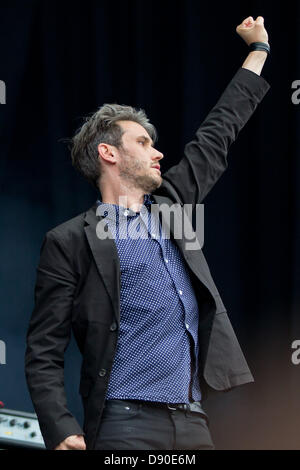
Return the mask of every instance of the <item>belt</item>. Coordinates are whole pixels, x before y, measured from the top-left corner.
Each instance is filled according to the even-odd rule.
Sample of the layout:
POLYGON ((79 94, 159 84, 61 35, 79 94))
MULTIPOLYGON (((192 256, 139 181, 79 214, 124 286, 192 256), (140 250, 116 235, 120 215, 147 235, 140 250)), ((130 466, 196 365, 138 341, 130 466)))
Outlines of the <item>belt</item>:
POLYGON ((201 406, 201 402, 197 401, 188 403, 172 403, 154 402, 150 401, 134 400, 125 400, 128 401, 132 401, 132 402, 141 404, 143 406, 147 406, 171 410, 181 410, 193 412, 202 414, 207 419, 209 418, 201 406))

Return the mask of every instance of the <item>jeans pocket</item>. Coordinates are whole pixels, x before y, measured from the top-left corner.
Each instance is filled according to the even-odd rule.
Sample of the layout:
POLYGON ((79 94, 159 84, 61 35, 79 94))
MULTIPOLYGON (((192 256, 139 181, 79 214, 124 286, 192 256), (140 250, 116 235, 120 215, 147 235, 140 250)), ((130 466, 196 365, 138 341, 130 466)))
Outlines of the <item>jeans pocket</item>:
POLYGON ((208 429, 209 429, 209 420, 207 414, 204 412, 199 412, 187 411, 186 416, 188 417, 189 421, 193 421, 196 423, 198 423, 204 427, 208 429))

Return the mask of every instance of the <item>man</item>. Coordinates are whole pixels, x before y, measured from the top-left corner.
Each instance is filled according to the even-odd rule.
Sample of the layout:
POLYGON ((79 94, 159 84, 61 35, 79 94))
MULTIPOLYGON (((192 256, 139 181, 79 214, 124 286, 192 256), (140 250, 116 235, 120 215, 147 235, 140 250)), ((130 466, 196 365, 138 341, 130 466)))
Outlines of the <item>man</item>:
POLYGON ((143 112, 127 106, 105 105, 88 119, 73 139, 72 157, 74 166, 101 192, 101 198, 89 210, 49 231, 43 241, 35 291, 35 306, 27 333, 26 377, 47 449, 213 449, 207 416, 201 404, 211 390, 224 391, 253 380, 200 247, 188 250, 185 234, 180 238, 174 236, 185 204, 191 204, 194 212, 226 168, 228 149, 269 89, 269 85, 260 75, 268 53, 268 37, 262 17, 249 17, 236 28, 248 45, 259 42, 258 49, 251 51, 215 106, 197 131, 195 139, 186 146, 183 159, 161 176, 159 161, 164 157, 154 146, 156 133, 143 112), (64 355, 72 329, 83 357, 80 386, 84 410, 83 431, 67 407, 63 376, 64 355), (154 205, 172 207, 177 204, 173 219, 169 222, 171 237, 162 237, 164 216, 161 208, 155 226, 148 227, 150 210, 154 205), (139 226, 141 233, 150 237, 120 236, 124 233, 137 233, 139 226))

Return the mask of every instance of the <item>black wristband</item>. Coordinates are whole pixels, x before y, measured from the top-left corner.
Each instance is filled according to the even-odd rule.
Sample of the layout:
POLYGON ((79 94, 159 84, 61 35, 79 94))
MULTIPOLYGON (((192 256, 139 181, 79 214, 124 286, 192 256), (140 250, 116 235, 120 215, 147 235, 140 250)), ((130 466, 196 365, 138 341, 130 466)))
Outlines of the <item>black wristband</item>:
POLYGON ((254 42, 249 45, 250 51, 254 51, 258 50, 265 51, 269 54, 270 54, 270 48, 269 44, 262 42, 254 42))

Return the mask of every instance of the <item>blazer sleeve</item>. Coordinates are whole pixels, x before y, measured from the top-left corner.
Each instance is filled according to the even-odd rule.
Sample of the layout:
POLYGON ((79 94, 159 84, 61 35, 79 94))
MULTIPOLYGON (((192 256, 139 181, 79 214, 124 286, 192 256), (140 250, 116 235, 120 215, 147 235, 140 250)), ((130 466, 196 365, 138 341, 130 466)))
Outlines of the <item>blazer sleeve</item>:
POLYGON ((71 334, 71 315, 73 298, 76 285, 76 276, 72 267, 66 244, 61 241, 52 232, 48 232, 44 238, 41 248, 34 295, 35 303, 27 333, 27 346, 25 356, 25 374, 32 401, 37 415, 44 440, 47 449, 52 449, 70 435, 85 434, 67 407, 64 385, 64 353, 69 343, 71 334))
POLYGON ((193 140, 185 146, 184 155, 177 165, 170 168, 163 176, 166 187, 172 187, 177 192, 182 203, 191 204, 196 204, 202 201, 218 180, 227 167, 227 154, 230 146, 235 140, 242 129, 252 115, 259 103, 271 87, 264 78, 249 70, 241 67, 232 79, 216 104, 198 129, 193 140))

